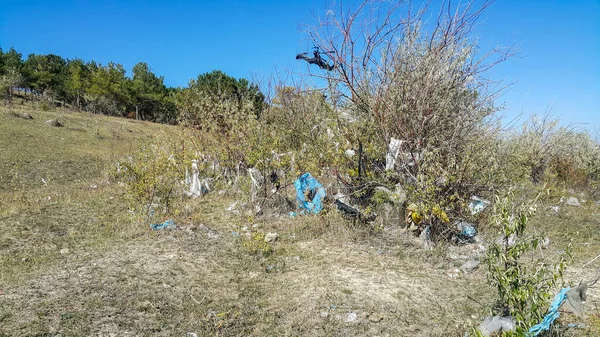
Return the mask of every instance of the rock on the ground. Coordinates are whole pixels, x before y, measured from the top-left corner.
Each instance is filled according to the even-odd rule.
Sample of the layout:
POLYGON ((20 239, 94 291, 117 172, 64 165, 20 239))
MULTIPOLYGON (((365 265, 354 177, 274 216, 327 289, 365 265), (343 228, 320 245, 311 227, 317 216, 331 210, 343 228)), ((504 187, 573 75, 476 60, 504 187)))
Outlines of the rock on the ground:
POLYGON ((356 322, 358 318, 358 315, 355 313, 353 312, 349 312, 351 313, 346 314, 345 322, 356 322))
POLYGON ((25 119, 31 120, 34 118, 28 113, 21 113, 20 112, 19 117, 25 119))
POLYGON ((272 232, 265 234, 265 242, 273 242, 277 240, 279 236, 277 233, 270 233, 272 232))
POLYGON ((560 209, 560 207, 558 206, 553 206, 549 207, 550 210, 557 214, 559 213, 560 209))
POLYGON ((70 253, 70 250, 68 248, 64 248, 60 250, 60 254, 62 255, 66 255, 70 253))
POLYGON ((463 272, 465 273, 469 273, 478 268, 480 262, 475 260, 471 260, 466 262, 460 267, 463 272))
POLYGON ((567 197, 566 203, 567 205, 576 207, 580 207, 581 205, 578 199, 574 197, 569 197, 568 199, 567 197))
POLYGON ((57 127, 61 127, 64 125, 60 123, 58 119, 50 119, 52 120, 48 120, 45 122, 51 126, 57 127))

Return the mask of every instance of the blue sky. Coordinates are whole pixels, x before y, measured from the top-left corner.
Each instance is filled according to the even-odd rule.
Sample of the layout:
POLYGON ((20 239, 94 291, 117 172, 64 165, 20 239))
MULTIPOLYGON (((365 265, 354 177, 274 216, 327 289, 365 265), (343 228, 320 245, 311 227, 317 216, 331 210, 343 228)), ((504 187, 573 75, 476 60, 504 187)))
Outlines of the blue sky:
MULTIPOLYGON (((0 0, 0 46, 5 50, 14 47, 25 56, 30 53, 57 54, 67 58, 79 58, 105 63, 112 61, 123 64, 129 71, 138 61, 147 62, 156 74, 164 76, 166 84, 172 86, 185 86, 189 80, 217 68, 232 76, 251 78, 255 75, 266 75, 277 69, 298 69, 300 65, 294 58, 297 53, 305 51, 311 47, 297 25, 314 22, 313 14, 324 14, 327 2, 314 0, 288 1, 46 1, 32 0, 28 1, 0 0)), ((520 113, 543 112, 550 106, 563 123, 587 124, 587 130, 600 132, 600 0, 576 1, 519 1, 505 0, 494 3, 483 16, 475 32, 483 49, 516 43, 521 57, 511 59, 489 72, 488 77, 514 84, 497 102, 506 106, 507 121, 520 113)))

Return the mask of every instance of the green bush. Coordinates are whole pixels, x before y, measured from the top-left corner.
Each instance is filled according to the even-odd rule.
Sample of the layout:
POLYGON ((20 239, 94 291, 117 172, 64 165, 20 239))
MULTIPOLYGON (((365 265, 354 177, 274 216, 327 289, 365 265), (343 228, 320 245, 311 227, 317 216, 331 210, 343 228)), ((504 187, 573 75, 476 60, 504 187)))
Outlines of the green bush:
POLYGON ((517 335, 521 336, 532 326, 540 322, 545 315, 557 287, 563 285, 563 274, 571 258, 569 245, 556 261, 550 261, 543 257, 535 257, 544 237, 531 235, 527 231, 528 224, 535 211, 535 203, 537 199, 532 202, 513 205, 514 197, 512 193, 508 193, 505 197, 497 197, 494 206, 493 226, 499 227, 502 232, 501 240, 492 244, 489 248, 485 260, 488 270, 487 276, 488 284, 497 291, 497 304, 495 308, 495 314, 513 316, 517 322, 517 335))

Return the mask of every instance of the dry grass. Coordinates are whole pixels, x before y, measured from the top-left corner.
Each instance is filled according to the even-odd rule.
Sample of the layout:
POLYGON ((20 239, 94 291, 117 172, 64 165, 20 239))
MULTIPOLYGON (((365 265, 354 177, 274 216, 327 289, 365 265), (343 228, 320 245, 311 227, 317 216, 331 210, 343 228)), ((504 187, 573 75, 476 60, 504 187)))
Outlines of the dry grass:
MULTIPOLYGON (((35 119, 29 120, 13 117, 5 111, 0 114, 0 318, 0 336, 185 336, 188 331, 202 336, 286 336, 461 336, 468 323, 478 324, 486 314, 485 309, 493 300, 493 292, 486 286, 483 268, 453 280, 447 274, 456 267, 442 250, 425 252, 418 241, 394 227, 375 233, 349 224, 336 212, 314 217, 267 216, 256 218, 225 211, 236 196, 213 193, 187 203, 193 212, 177 219, 178 230, 153 231, 130 218, 122 188, 107 178, 106 170, 119 157, 132 154, 142 141, 159 132, 177 133, 177 128, 86 114, 28 111, 35 119), (247 248, 244 226, 256 233, 278 232, 280 239, 268 245, 272 252, 265 255, 247 248), (44 121, 58 117, 65 128, 49 127, 44 121), (356 321, 345 322, 354 313, 356 321)), ((570 238, 575 242, 575 270, 600 250, 598 208, 590 204, 578 211, 569 208, 569 213, 539 217, 536 228, 545 229, 557 250, 570 238)), ((588 315, 584 320, 591 336, 598 331, 600 297, 597 288, 592 288, 587 306, 588 315)))

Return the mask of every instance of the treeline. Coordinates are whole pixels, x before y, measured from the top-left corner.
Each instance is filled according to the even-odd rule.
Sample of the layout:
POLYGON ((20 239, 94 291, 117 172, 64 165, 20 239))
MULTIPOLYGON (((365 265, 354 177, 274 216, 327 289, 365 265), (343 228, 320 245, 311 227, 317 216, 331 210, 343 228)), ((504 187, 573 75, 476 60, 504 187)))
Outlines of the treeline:
POLYGON ((202 119, 203 111, 195 111, 196 115, 190 117, 188 108, 184 114, 185 120, 181 120, 181 107, 190 107, 190 91, 200 92, 205 96, 228 101, 251 97, 259 107, 265 99, 256 86, 243 79, 236 80, 219 71, 215 71, 198 76, 198 80, 192 81, 189 88, 179 88, 167 87, 164 83, 164 77, 155 75, 146 63, 140 62, 133 67, 130 77, 122 64, 111 62, 105 65, 94 61, 85 61, 77 58, 68 59, 52 54, 29 54, 26 59, 13 48, 5 53, 0 47, 0 95, 11 101, 16 94, 30 100, 43 100, 78 110, 163 123, 174 124, 180 122, 198 124, 202 119))

